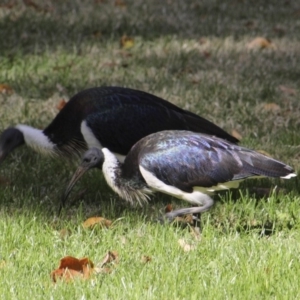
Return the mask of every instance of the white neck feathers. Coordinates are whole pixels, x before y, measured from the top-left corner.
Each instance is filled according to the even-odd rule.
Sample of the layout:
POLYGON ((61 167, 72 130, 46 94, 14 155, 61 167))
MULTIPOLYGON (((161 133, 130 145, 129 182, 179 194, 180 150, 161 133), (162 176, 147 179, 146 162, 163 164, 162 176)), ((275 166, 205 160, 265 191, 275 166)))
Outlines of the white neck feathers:
MULTIPOLYGON (((101 149, 103 148, 101 143, 100 142, 96 137, 91 129, 88 125, 86 121, 84 119, 81 124, 81 132, 86 143, 87 143, 89 149, 90 148, 95 147, 99 149, 101 149)), ((124 162, 125 156, 117 153, 115 153, 115 156, 118 158, 120 162, 124 162)))
POLYGON ((149 194, 152 194, 154 191, 146 187, 139 189, 132 187, 129 182, 117 176, 121 176, 121 164, 115 155, 106 148, 103 148, 102 151, 104 155, 104 162, 102 168, 103 173, 106 180, 108 184, 112 189, 114 191, 123 199, 133 204, 137 203, 141 205, 146 202, 147 203, 149 199, 149 194))
POLYGON ((30 147, 39 152, 43 154, 48 154, 52 155, 55 154, 55 146, 48 138, 43 132, 44 131, 25 125, 17 125, 16 128, 22 132, 24 137, 25 143, 30 147))

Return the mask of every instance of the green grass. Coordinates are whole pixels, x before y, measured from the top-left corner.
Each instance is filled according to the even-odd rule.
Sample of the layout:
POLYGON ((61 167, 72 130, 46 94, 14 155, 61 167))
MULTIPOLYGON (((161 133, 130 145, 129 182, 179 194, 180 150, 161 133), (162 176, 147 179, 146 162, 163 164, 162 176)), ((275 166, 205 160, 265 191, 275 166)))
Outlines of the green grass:
MULTIPOLYGON (((0 84, 9 84, 14 92, 10 94, 0 94, 0 131, 15 124, 23 123, 42 128, 46 126, 57 113, 56 105, 61 98, 67 99, 84 88, 105 85, 119 85, 148 91, 207 118, 230 132, 235 128, 242 136, 241 145, 265 151, 291 165, 299 172, 300 166, 300 118, 299 9, 298 1, 224 1, 220 5, 218 1, 125 1, 126 7, 114 5, 114 1, 36 1, 40 8, 51 8, 39 11, 16 0, 10 9, 0 5, 0 84), (266 49, 249 50, 246 45, 257 36, 268 37, 275 47, 266 49), (127 50, 120 48, 120 38, 125 34, 134 38, 134 47, 127 50), (267 103, 277 104, 280 110, 274 111, 265 109, 267 103)), ((107 186, 100 171, 89 172, 76 187, 68 201, 78 199, 57 219, 56 214, 61 195, 78 162, 55 161, 24 147, 14 151, 0 167, 0 176, 11 181, 8 185, 0 184, 0 294, 3 299, 249 299, 297 299, 300 295, 300 267, 298 258, 300 254, 300 210, 299 179, 247 181, 240 190, 217 195, 215 208, 201 217, 201 233, 199 241, 192 235, 189 227, 162 225, 154 221, 160 215, 160 211, 168 202, 180 208, 187 204, 164 195, 156 195, 148 206, 134 208, 121 201, 107 186), (67 255, 79 257, 87 256, 96 263, 101 261, 108 249, 118 251, 120 260, 111 274, 100 274, 87 281, 76 281, 70 284, 51 282, 50 272, 57 268, 60 258, 67 255), (87 217, 99 215, 116 221, 112 228, 87 230, 80 225, 87 217), (278 194, 274 192, 269 196, 259 197, 257 188, 272 188, 276 186, 282 190, 278 194), (178 243, 181 239, 195 248, 186 253, 178 243), (141 261, 143 255, 148 255, 153 259, 146 264, 141 261), (59 232, 63 229, 68 229, 69 234, 63 237, 59 232)))

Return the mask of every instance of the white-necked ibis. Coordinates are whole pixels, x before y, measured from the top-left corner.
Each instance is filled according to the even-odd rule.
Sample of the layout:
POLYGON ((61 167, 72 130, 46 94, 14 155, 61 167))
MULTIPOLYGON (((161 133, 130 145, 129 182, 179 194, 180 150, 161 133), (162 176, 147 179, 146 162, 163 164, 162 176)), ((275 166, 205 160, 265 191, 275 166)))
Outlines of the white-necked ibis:
POLYGON ((142 91, 118 87, 97 87, 82 91, 72 97, 49 125, 43 131, 26 125, 19 125, 5 129, 0 138, 0 164, 7 155, 18 146, 25 144, 42 153, 54 155, 65 155, 69 157, 75 154, 82 155, 83 152, 92 147, 100 148, 104 147, 123 158, 138 140, 152 133, 164 130, 189 130, 217 136, 233 142, 238 142, 238 140, 213 123, 191 112, 182 109, 167 101, 148 93, 142 91))
POLYGON ((187 201, 198 207, 184 208, 167 213, 167 218, 172 219, 179 215, 201 213, 209 209, 214 203, 210 195, 215 191, 238 187, 240 181, 253 177, 279 177, 288 179, 295 176, 293 168, 279 161, 252 150, 234 144, 219 138, 189 131, 162 131, 143 138, 134 145, 126 157, 124 163, 120 162, 108 148, 99 149, 94 147, 85 153, 81 164, 75 173, 68 186, 63 197, 63 204, 77 181, 88 169, 95 168, 101 168, 108 184, 121 198, 131 203, 140 203, 147 202, 151 194, 158 191, 187 201))

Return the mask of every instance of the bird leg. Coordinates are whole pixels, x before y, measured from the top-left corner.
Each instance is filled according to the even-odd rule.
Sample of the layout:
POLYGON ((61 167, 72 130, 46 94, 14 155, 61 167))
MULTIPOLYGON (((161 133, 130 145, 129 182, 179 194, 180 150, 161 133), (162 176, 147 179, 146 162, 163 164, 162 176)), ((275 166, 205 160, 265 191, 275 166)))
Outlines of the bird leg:
MULTIPOLYGON (((176 217, 185 215, 192 214, 192 215, 202 213, 209 210, 213 205, 214 203, 213 199, 209 197, 206 197, 205 200, 204 204, 200 207, 196 207, 184 208, 172 211, 165 214, 164 218, 165 218, 170 222, 172 222, 176 217)), ((195 216, 193 216, 193 219, 197 221, 198 220, 200 219, 195 216)))

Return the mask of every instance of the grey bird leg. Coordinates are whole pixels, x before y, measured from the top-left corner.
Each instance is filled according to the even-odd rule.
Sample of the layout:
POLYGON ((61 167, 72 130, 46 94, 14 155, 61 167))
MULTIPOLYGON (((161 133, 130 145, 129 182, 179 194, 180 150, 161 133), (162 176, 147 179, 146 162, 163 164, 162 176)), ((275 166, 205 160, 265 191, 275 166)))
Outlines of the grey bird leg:
MULTIPOLYGON (((213 205, 214 204, 214 200, 212 198, 208 197, 206 197, 204 204, 200 207, 196 207, 184 208, 176 210, 166 213, 164 217, 170 221, 170 222, 174 220, 176 217, 189 214, 197 214, 202 213, 209 210, 213 205)), ((198 218, 195 216, 193 217, 197 220, 198 218)))

